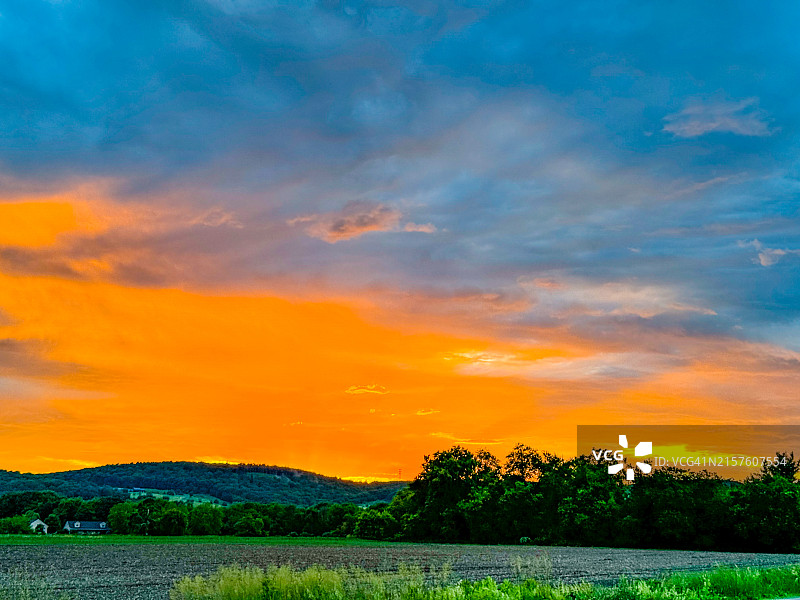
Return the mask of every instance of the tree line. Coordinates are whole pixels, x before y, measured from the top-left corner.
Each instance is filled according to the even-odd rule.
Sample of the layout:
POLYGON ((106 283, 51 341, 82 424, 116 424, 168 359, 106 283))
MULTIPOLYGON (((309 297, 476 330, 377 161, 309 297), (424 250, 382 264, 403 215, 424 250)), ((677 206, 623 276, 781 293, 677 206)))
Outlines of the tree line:
POLYGON ((59 530, 66 520, 105 520, 115 533, 140 535, 351 536, 374 540, 569 545, 787 552, 800 551, 800 486, 795 482, 799 466, 792 453, 779 453, 773 464, 765 464, 759 473, 742 482, 724 480, 709 472, 693 472, 669 467, 638 475, 631 484, 621 475, 609 476, 606 465, 587 455, 568 460, 518 444, 503 462, 485 450, 474 452, 459 446, 426 457, 420 474, 390 501, 367 505, 323 503, 308 507, 271 503, 237 503, 227 506, 173 502, 153 497, 134 502, 117 496, 91 499, 65 498, 51 492, 25 492, 0 496, 0 533, 21 531, 34 515, 59 530))
POLYGON ((486 450, 475 453, 458 446, 426 457, 421 474, 395 497, 386 511, 402 539, 484 543, 531 543, 549 545, 565 545, 790 552, 800 550, 800 488, 795 479, 800 465, 792 453, 778 453, 772 464, 764 464, 760 472, 741 482, 725 480, 711 472, 694 472, 671 467, 655 468, 648 474, 638 474, 632 483, 626 482, 622 472, 610 477, 606 464, 586 455, 568 460, 518 444, 502 463, 486 450))
POLYGON ((296 469, 263 465, 245 464, 230 465, 187 462, 157 462, 108 465, 58 473, 34 474, 0 470, 0 488, 3 492, 54 491, 66 497, 79 497, 90 499, 94 497, 119 495, 121 490, 132 489, 159 490, 177 495, 202 495, 212 497, 226 503, 243 502, 276 503, 309 506, 319 502, 365 504, 390 500, 398 490, 405 486, 405 482, 384 482, 360 483, 338 479, 296 469))

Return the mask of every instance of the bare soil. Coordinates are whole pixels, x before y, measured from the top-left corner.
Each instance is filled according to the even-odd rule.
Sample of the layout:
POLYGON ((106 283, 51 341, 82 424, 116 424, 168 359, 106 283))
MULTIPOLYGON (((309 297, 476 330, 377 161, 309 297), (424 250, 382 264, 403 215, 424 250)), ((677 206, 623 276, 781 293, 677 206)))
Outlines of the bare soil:
POLYGON ((0 546, 0 582, 9 570, 21 567, 37 577, 41 577, 78 600, 166 600, 173 582, 187 575, 208 574, 220 566, 232 564, 266 566, 289 563, 300 568, 316 564, 331 567, 355 565, 374 571, 393 571, 401 564, 418 564, 424 569, 438 570, 447 563, 451 566, 454 579, 480 579, 490 576, 499 580, 523 576, 550 577, 557 581, 611 583, 623 576, 631 578, 648 578, 667 571, 703 570, 719 565, 757 566, 764 567, 800 563, 800 555, 719 553, 714 552, 645 550, 595 548, 408 544, 390 544, 375 546, 287 546, 214 543, 210 544, 136 544, 0 546))

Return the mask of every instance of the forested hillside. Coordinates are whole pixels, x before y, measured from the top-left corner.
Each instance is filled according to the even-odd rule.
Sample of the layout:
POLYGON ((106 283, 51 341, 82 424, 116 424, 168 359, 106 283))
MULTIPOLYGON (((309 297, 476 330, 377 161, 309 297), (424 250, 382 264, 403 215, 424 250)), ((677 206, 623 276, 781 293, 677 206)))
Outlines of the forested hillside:
POLYGON ((407 484, 400 482, 376 483, 357 483, 290 468, 260 465, 237 465, 184 462, 160 462, 113 465, 47 474, 27 474, 0 470, 0 492, 51 490, 68 497, 79 496, 85 498, 114 495, 135 488, 164 490, 176 494, 204 494, 226 502, 271 502, 308 506, 321 502, 366 504, 391 501, 397 491, 407 484))
POLYGON ((0 535, 29 533, 31 520, 39 518, 54 531, 60 531, 68 520, 107 521, 113 533, 137 535, 197 535, 354 537, 390 541, 488 543, 685 549, 800 553, 800 462, 792 452, 779 452, 743 481, 726 480, 714 473, 656 466, 629 482, 622 471, 610 475, 607 464, 590 455, 566 459, 519 444, 502 461, 485 450, 474 452, 458 445, 425 457, 420 474, 388 502, 367 503, 382 493, 391 495, 399 484, 360 485, 298 471, 259 466, 176 463, 112 466, 58 474, 58 476, 16 476, 18 483, 54 486, 88 482, 111 494, 84 501, 47 491, 0 494, 0 535), (294 501, 285 495, 277 502, 194 502, 181 497, 124 499, 119 490, 153 485, 189 492, 205 494, 233 489, 239 494, 294 491, 294 501), (333 494, 349 495, 349 501, 310 503, 333 494), (306 507, 287 504, 303 501, 306 507))

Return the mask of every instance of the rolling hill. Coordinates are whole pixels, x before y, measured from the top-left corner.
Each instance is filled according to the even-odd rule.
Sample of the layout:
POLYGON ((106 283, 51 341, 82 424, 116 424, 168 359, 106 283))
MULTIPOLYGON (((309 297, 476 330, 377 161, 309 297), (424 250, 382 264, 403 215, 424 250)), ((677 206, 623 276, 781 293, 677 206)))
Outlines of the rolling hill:
POLYGON ((226 502, 271 502, 308 506, 322 502, 366 504, 390 501, 397 492, 405 486, 406 482, 358 483, 291 468, 261 465, 240 464, 236 465, 187 462, 155 462, 107 465, 99 467, 45 474, 34 474, 0 470, 0 493, 10 492, 51 490, 66 496, 77 496, 88 498, 126 493, 135 489, 160 490, 177 495, 204 495, 226 502))

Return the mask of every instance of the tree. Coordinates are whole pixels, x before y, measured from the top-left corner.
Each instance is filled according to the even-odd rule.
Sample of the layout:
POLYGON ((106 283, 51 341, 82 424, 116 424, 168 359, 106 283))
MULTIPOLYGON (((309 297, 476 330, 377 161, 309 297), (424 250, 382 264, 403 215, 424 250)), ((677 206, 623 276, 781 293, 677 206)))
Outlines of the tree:
POLYGON ((133 532, 132 529, 133 518, 136 512, 134 504, 129 502, 117 504, 110 509, 108 517, 108 523, 112 532, 122 534, 128 534, 133 532))
POLYGON ((166 500, 149 497, 136 505, 136 510, 134 514, 131 518, 131 532, 137 534, 146 535, 159 534, 158 524, 162 514, 169 509, 170 503, 166 500))
POLYGON ((79 512, 82 509, 84 502, 81 498, 68 498, 60 500, 53 512, 59 519, 61 523, 66 523, 68 521, 76 520, 79 512))
POLYGON ((258 518, 252 514, 248 513, 243 516, 240 520, 235 523, 234 528, 235 534, 238 536, 248 537, 261 536, 263 531, 264 524, 262 519, 258 518))
MULTIPOLYGON (((254 503, 238 503, 227 507, 224 511, 222 529, 222 533, 226 535, 249 535, 240 532, 243 527, 249 527, 254 526, 250 521, 246 521, 247 525, 242 525, 237 531, 237 524, 248 516, 259 521, 258 532, 251 535, 261 535, 265 530, 266 523, 261 511, 266 515, 271 514, 272 505, 268 506, 261 505, 254 503)), ((295 507, 286 506, 281 508, 281 512, 288 511, 288 509, 295 509, 295 507)), ((293 527, 299 525, 298 529, 302 530, 302 522, 296 523, 292 523, 293 527)))
POLYGON ((535 481, 539 479, 545 461, 540 453, 529 446, 521 444, 517 444, 507 456, 505 465, 503 469, 503 475, 507 478, 519 481, 535 481))
POLYGON ((29 510, 39 514, 46 515, 52 512, 62 499, 58 494, 49 491, 37 492, 24 492, 4 494, 0 496, 0 517, 8 517, 21 515, 29 510))
POLYGON ((800 550, 800 487, 783 477, 775 477, 771 479, 752 479, 732 492, 732 525, 736 532, 741 548, 748 551, 793 552, 800 550))
POLYGON ((28 534, 32 532, 29 526, 29 520, 23 516, 14 516, 0 519, 0 534, 28 534))
POLYGON ((775 458, 771 463, 767 461, 763 461, 760 475, 762 479, 771 479, 777 477, 782 477, 792 482, 796 481, 796 477, 800 469, 800 459, 795 459, 793 452, 777 452, 775 458))
POLYGON ((619 513, 625 526, 617 528, 620 533, 619 543, 652 548, 706 548, 710 546, 718 547, 721 532, 731 524, 721 507, 727 500, 727 488, 716 475, 706 472, 696 473, 672 467, 655 469, 648 475, 637 475, 633 486, 625 486, 626 494, 624 512, 619 513))
POLYGON ((355 534, 358 538, 381 540, 391 540, 399 531, 399 525, 397 520, 387 511, 367 510, 360 515, 356 523, 355 530, 355 534))
POLYGON ((404 522, 404 531, 421 537, 447 541, 466 541, 469 537, 469 527, 462 509, 459 508, 459 502, 469 499, 474 489, 499 480, 500 472, 497 459, 487 451, 482 450, 475 454, 460 446, 455 446, 448 450, 438 452, 431 456, 426 456, 421 472, 409 486, 410 493, 409 504, 415 514, 404 522))
POLYGON ((343 537, 354 533, 356 523, 359 515, 363 510, 353 504, 334 504, 329 506, 327 513, 327 526, 330 534, 343 537))
POLYGON ((504 480, 504 488, 502 497, 498 500, 498 509, 497 522, 493 523, 500 540, 505 542, 512 543, 523 537, 527 537, 539 544, 545 544, 550 541, 548 527, 548 520, 542 512, 542 494, 537 491, 537 486, 534 482, 526 481, 504 480))
MULTIPOLYGON (((587 545, 612 545, 617 531, 616 523, 620 515, 620 507, 622 503, 623 487, 619 478, 608 477, 607 467, 584 457, 578 457, 564 463, 566 477, 561 480, 560 498, 556 510, 557 517, 550 529, 551 539, 559 543, 587 545)), ((551 486, 555 484, 554 480, 550 479, 551 486)))
POLYGON ((161 535, 172 536, 177 536, 184 535, 186 531, 188 518, 184 512, 177 507, 166 509, 157 521, 157 533, 161 535))
POLYGON ((61 529, 63 525, 55 514, 52 513, 46 517, 43 521, 47 524, 49 533, 58 533, 61 529))
POLYGON ((503 482, 499 478, 474 487, 470 492, 468 498, 459 501, 457 506, 459 513, 463 516, 468 528, 468 541, 476 543, 495 543, 501 539, 502 534, 498 529, 500 500, 503 494, 503 482))
POLYGON ((222 510, 213 506, 205 503, 194 506, 190 513, 188 527, 190 535, 219 535, 222 528, 222 510))
POLYGON ((97 498, 84 502, 81 508, 76 515, 76 519, 81 520, 104 521, 108 521, 110 510, 115 506, 124 501, 121 497, 106 496, 97 498))

